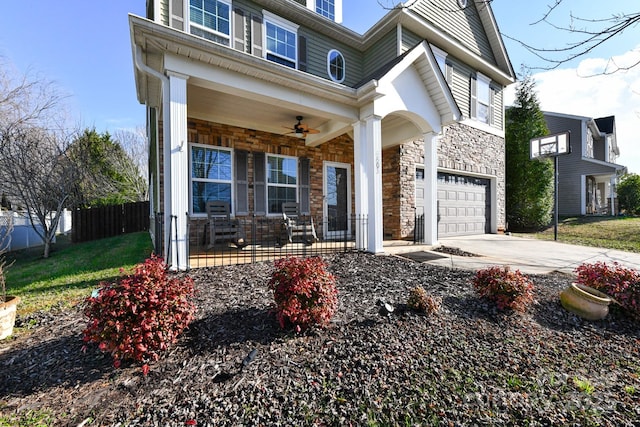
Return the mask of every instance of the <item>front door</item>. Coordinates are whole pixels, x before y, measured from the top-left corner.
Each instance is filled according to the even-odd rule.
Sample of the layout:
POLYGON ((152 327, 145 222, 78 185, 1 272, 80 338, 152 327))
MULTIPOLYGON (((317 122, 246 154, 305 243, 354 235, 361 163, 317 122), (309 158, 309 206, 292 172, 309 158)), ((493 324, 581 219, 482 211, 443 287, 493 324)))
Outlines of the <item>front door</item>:
POLYGON ((351 177, 349 164, 329 162, 324 162, 324 184, 323 211, 325 220, 323 233, 328 239, 350 237, 351 229, 350 225, 351 205, 351 177))

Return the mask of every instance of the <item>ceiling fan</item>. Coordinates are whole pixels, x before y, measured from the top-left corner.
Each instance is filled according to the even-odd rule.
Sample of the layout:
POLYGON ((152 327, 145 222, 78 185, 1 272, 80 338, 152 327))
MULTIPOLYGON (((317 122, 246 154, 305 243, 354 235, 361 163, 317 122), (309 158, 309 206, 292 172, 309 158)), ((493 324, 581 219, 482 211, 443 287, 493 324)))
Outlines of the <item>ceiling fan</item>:
POLYGON ((285 135, 290 135, 295 136, 299 138, 305 138, 309 134, 316 134, 321 132, 315 129, 309 128, 307 124, 301 123, 303 116, 296 116, 297 123, 291 128, 286 126, 283 126, 291 131, 285 135))

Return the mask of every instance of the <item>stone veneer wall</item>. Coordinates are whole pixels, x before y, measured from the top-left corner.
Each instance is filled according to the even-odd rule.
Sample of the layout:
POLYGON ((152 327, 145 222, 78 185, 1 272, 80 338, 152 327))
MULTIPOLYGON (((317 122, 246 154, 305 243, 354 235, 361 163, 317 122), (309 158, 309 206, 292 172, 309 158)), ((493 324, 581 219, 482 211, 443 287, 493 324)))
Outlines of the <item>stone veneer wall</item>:
POLYGON ((506 215, 505 206, 505 143, 504 138, 463 124, 456 124, 446 128, 445 133, 438 143, 438 167, 466 174, 478 174, 496 178, 496 190, 497 230, 502 232, 505 228, 506 215))
MULTIPOLYGON (((497 230, 505 230, 505 146, 503 138, 463 124, 455 124, 446 128, 444 136, 438 140, 438 168, 442 168, 465 175, 472 174, 495 177, 497 185, 497 230)), ((415 216, 415 165, 424 165, 427 174, 430 166, 424 164, 424 140, 416 140, 402 145, 400 149, 390 149, 382 153, 384 161, 386 153, 394 152, 398 154, 397 158, 388 153, 386 159, 389 163, 383 171, 383 178, 385 218, 385 238, 402 239, 413 239, 415 216), (385 181, 384 174, 385 170, 401 172, 394 178, 390 175, 385 181), (386 212, 391 208, 393 212, 386 212)))

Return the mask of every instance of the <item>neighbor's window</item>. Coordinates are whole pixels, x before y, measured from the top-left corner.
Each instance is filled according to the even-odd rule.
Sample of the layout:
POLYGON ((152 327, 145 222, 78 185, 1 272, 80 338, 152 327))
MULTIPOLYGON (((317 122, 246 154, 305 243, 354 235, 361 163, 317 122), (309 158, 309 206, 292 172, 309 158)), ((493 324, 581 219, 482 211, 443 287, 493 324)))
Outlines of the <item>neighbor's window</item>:
POLYGON ((339 51, 335 50, 330 50, 327 57, 328 65, 328 73, 331 79, 336 82, 341 83, 345 80, 345 60, 343 56, 339 51))
POLYGON ((316 12, 321 15, 326 17, 332 20, 335 20, 335 4, 334 0, 316 0, 316 12))
POLYGON ((271 61, 294 68, 297 66, 297 26, 276 16, 265 11, 264 13, 265 23, 266 53, 266 58, 271 61))
POLYGON ((267 155, 267 170, 268 214, 282 213, 282 203, 287 202, 297 202, 298 167, 297 158, 280 156, 267 155))
POLYGON ((232 207, 232 153, 230 149, 193 144, 191 148, 191 210, 193 214, 200 214, 205 213, 205 206, 207 201, 212 200, 220 200, 228 202, 232 207))
POLYGON ((489 78, 478 73, 477 75, 476 92, 476 119, 482 122, 489 124, 490 102, 490 80, 489 78))
POLYGON ((210 40, 229 45, 230 29, 230 17, 231 5, 229 2, 217 0, 190 0, 189 16, 190 22, 190 33, 210 40))

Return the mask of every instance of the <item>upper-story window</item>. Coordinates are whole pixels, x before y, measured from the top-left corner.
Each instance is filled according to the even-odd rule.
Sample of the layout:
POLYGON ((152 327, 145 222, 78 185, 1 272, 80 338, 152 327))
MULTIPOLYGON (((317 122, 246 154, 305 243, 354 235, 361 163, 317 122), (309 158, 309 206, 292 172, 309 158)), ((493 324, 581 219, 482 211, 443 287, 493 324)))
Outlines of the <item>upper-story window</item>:
POLYGON ((230 17, 231 5, 229 2, 220 0, 190 0, 189 7, 190 33, 210 40, 229 45, 230 31, 230 17))
POLYGON ((342 4, 343 0, 306 0, 306 5, 308 9, 313 11, 318 14, 323 16, 337 23, 342 23, 342 4))
POLYGON ((270 13, 264 11, 266 49, 265 54, 267 59, 293 68, 297 68, 297 32, 298 26, 289 22, 270 13))
POLYGON ((330 50, 327 57, 328 74, 333 81, 340 83, 344 82, 345 76, 345 60, 343 56, 339 51, 335 50, 330 50))
POLYGON ((585 149, 584 156, 588 158, 594 158, 594 141, 593 134, 591 130, 592 129, 587 128, 586 144, 585 149))
POLYGON ((472 106, 471 104, 472 117, 476 118, 479 121, 485 123, 490 124, 490 105, 491 99, 490 82, 489 78, 479 73, 476 76, 472 81, 472 106))
POLYGON ((335 20, 335 4, 334 0, 316 0, 316 12, 321 15, 326 17, 332 20, 335 20))

